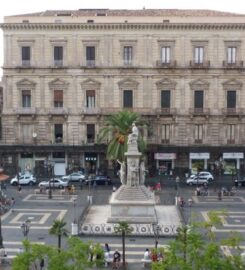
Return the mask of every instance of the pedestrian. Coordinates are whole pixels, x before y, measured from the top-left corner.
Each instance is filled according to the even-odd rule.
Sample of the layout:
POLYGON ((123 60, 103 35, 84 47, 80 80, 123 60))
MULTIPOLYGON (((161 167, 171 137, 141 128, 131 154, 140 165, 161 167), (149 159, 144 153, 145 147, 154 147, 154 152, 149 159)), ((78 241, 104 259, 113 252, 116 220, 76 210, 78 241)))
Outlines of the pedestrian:
POLYGON ((218 200, 222 200, 222 193, 221 188, 218 192, 218 200))
POLYGON ((15 204, 15 200, 13 196, 11 199, 11 206, 12 208, 15 204))
POLYGON ((238 179, 235 179, 235 187, 238 187, 238 179))
POLYGON ((151 259, 151 255, 149 249, 147 248, 144 253, 144 260, 150 260, 151 259))
POLYGON ((116 186, 114 184, 112 190, 114 193, 116 190, 116 186))
POLYGON ((182 197, 180 197, 179 202, 180 203, 180 207, 184 207, 184 198, 182 197))
POLYGON ((41 270, 43 269, 44 265, 44 259, 42 257, 40 261, 40 266, 41 270))
POLYGON ((19 183, 17 190, 18 188, 18 192, 21 193, 22 188, 20 184, 19 183))
POLYGON ((105 243, 104 250, 104 251, 109 253, 110 252, 110 248, 108 243, 105 243))
POLYGON ((117 249, 116 250, 113 255, 113 269, 119 269, 120 265, 121 257, 121 255, 117 249))

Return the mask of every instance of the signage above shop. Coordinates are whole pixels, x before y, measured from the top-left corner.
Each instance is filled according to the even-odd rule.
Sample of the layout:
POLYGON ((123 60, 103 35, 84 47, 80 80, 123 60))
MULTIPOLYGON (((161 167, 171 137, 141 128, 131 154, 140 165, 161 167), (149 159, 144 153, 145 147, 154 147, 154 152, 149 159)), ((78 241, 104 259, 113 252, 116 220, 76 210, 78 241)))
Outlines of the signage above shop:
POLYGON ((176 159, 176 153, 155 153, 154 156, 155 159, 158 160, 171 160, 176 159))
POLYGON ((233 152, 231 153, 223 153, 223 159, 243 159, 244 157, 244 153, 240 152, 233 152))
POLYGON ((190 153, 190 159, 201 159, 199 160, 206 159, 210 159, 210 153, 190 153))

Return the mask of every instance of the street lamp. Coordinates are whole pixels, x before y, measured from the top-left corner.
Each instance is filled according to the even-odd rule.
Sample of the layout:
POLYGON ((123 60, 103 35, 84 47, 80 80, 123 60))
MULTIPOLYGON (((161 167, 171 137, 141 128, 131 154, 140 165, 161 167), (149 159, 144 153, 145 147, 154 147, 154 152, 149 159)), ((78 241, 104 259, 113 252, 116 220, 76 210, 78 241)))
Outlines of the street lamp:
POLYGON ((76 216, 76 201, 77 201, 74 197, 73 201, 74 211, 73 219, 73 223, 76 224, 77 223, 76 216))
POLYGON ((48 176, 49 180, 49 184, 48 197, 50 199, 52 199, 52 195, 51 182, 50 180, 53 179, 54 175, 53 171, 54 167, 54 161, 48 159, 47 161, 46 159, 45 165, 47 168, 48 176))
POLYGON ((28 220, 24 221, 21 225, 21 227, 23 234, 23 235, 26 239, 27 240, 28 240, 28 236, 30 228, 30 220, 26 219, 28 220))
POLYGON ((158 244, 159 234, 161 230, 161 229, 158 223, 152 223, 152 227, 154 235, 155 241, 155 248, 157 248, 158 244))

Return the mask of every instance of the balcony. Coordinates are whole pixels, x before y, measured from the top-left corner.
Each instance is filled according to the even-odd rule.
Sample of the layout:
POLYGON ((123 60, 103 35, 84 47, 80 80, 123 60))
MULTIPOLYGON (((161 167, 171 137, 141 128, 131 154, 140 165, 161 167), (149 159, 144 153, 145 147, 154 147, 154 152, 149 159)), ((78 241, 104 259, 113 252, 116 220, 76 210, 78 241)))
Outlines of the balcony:
POLYGON ((176 68, 177 64, 176 60, 168 62, 162 62, 161 60, 157 60, 156 62, 156 66, 159 68, 167 68, 165 69, 170 68, 176 68))
POLYGON ((227 69, 236 69, 243 68, 243 61, 239 61, 232 63, 234 62, 223 61, 223 67, 227 69))
POLYGON ((168 116, 173 116, 177 114, 177 109, 175 108, 156 108, 155 113, 159 115, 168 116))
POLYGON ((227 144, 235 144, 235 139, 228 139, 227 142, 227 144))
POLYGON ((22 60, 22 66, 20 67, 26 68, 30 68, 31 66, 31 61, 29 60, 22 60))
POLYGON ((189 111, 190 114, 196 116, 208 116, 210 113, 210 109, 208 108, 190 108, 189 111))
POLYGON ((199 69, 205 69, 210 67, 210 61, 204 61, 199 63, 199 62, 192 61, 191 60, 189 64, 190 68, 199 69))
POLYGON ((133 108, 128 108, 116 107, 112 108, 114 107, 104 107, 106 108, 101 108, 101 114, 106 115, 113 114, 111 113, 116 113, 120 111, 128 111, 135 112, 139 113, 143 115, 153 115, 155 114, 153 109, 151 108, 138 108, 140 107, 135 108, 131 107, 133 108))
POLYGON ((226 115, 227 116, 239 116, 244 115, 244 108, 223 108, 222 110, 222 114, 226 115))
POLYGON ((48 113, 49 115, 49 117, 56 116, 65 116, 63 117, 67 118, 69 113, 69 109, 60 107, 56 107, 58 108, 50 108, 48 113))
POLYGON ((30 116, 35 117, 35 116, 37 112, 36 108, 34 107, 23 107, 21 108, 17 108, 16 107, 15 112, 17 116, 17 117, 24 116, 30 116))
POLYGON ((100 108, 88 108, 86 107, 82 109, 81 112, 82 115, 100 115, 101 113, 101 112, 100 108))
POLYGON ((62 68, 63 66, 63 60, 54 60, 54 64, 53 62, 54 66, 52 67, 58 68, 62 68))

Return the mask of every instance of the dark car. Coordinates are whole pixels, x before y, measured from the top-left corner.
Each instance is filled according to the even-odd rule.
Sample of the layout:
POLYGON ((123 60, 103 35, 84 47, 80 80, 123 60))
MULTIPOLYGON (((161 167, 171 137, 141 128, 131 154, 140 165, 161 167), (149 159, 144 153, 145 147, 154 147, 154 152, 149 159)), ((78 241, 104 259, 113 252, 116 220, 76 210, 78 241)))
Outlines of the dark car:
POLYGON ((239 179, 237 180, 238 184, 238 186, 245 186, 245 178, 241 179, 239 179))
POLYGON ((87 186, 90 182, 91 185, 94 185, 95 182, 97 186, 98 185, 111 185, 112 183, 112 181, 110 177, 109 176, 101 175, 97 175, 95 176, 91 176, 87 178, 89 179, 86 179, 86 182, 87 186))

